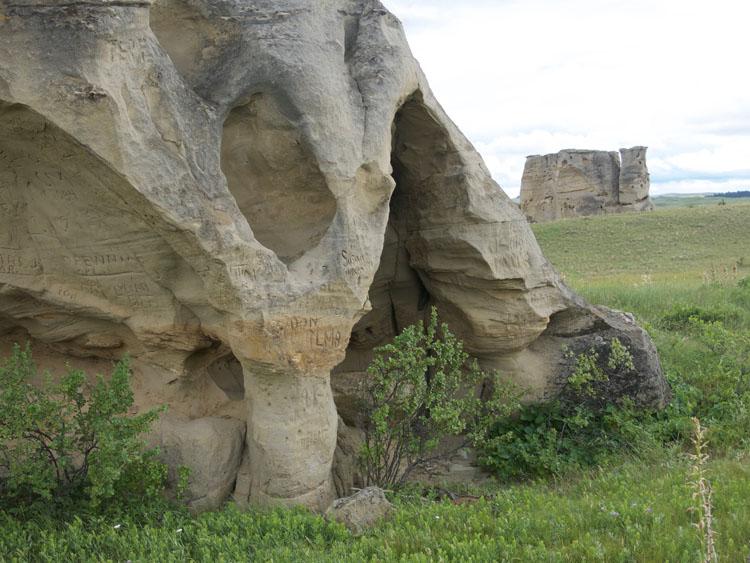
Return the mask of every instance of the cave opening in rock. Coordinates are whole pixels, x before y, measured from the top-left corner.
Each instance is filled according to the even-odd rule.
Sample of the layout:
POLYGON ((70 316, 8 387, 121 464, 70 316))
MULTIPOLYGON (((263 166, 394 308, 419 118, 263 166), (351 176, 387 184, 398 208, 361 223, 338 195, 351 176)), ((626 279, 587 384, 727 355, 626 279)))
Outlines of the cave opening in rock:
POLYGON ((229 189, 259 242, 274 252, 284 263, 290 263, 318 244, 330 226, 336 212, 336 201, 298 124, 288 116, 274 97, 266 94, 255 94, 249 102, 233 109, 225 120, 221 149, 221 167, 227 179, 229 189))
POLYGON ((214 360, 206 369, 208 375, 216 386, 220 388, 226 395, 229 400, 234 401, 242 401, 245 397, 244 377, 242 367, 239 361, 231 352, 214 360))
POLYGON ((189 375, 189 382, 209 382, 221 391, 228 401, 243 401, 245 397, 245 390, 243 369, 241 363, 228 347, 219 341, 214 341, 210 347, 194 352, 186 361, 185 368, 189 375))
POLYGON ((391 198, 389 217, 380 264, 369 293, 372 310, 359 321, 353 330, 345 359, 332 373, 332 385, 339 414, 348 425, 362 425, 358 394, 359 383, 366 375, 366 369, 372 359, 374 348, 389 342, 407 326, 427 319, 431 306, 438 303, 429 288, 430 282, 429 275, 414 266, 412 244, 418 241, 420 230, 433 228, 445 211, 455 205, 456 191, 449 188, 455 151, 444 128, 421 101, 419 92, 408 100, 397 113, 394 121, 391 162, 396 187, 391 198))

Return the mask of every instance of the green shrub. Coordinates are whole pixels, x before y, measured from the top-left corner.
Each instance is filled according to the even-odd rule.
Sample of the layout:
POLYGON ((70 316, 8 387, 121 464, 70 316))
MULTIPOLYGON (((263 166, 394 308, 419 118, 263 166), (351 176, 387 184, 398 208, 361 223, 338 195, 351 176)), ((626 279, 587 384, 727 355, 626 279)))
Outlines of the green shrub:
POLYGON ((591 396, 595 393, 594 384, 606 382, 609 378, 600 365, 600 357, 597 351, 592 349, 577 355, 570 350, 566 350, 566 356, 575 360, 575 366, 567 381, 567 386, 577 394, 583 394, 591 396))
POLYGON ((366 414, 365 442, 359 459, 367 482, 384 487, 402 483, 415 470, 434 460, 446 457, 469 444, 482 444, 492 420, 511 411, 516 400, 511 388, 496 376, 484 373, 463 349, 463 345, 450 331, 447 325, 439 323, 437 313, 433 307, 429 323, 425 327, 421 322, 408 327, 389 344, 376 349, 374 359, 368 370, 369 378, 365 381, 366 414), (455 437, 458 442, 446 447, 445 439, 455 437))
POLYGON ((166 477, 166 467, 155 460, 155 451, 145 451, 139 436, 147 431, 158 415, 157 410, 131 417, 126 414, 134 402, 129 383, 130 370, 127 358, 117 363, 109 381, 99 375, 93 385, 88 384, 82 371, 70 370, 55 384, 48 373, 41 374, 41 385, 31 384, 40 378, 28 347, 24 351, 16 345, 9 359, 0 366, 0 507, 25 510, 37 503, 47 506, 50 500, 59 503, 81 502, 92 508, 115 496, 133 501, 157 497, 162 492, 166 477))
POLYGON ((610 373, 620 370, 631 371, 635 369, 631 352, 616 338, 609 343, 607 357, 592 349, 576 354, 569 350, 566 355, 574 361, 574 368, 558 400, 543 404, 524 405, 517 413, 497 420, 482 450, 480 459, 484 466, 504 478, 523 478, 556 475, 578 469, 602 464, 614 454, 632 454, 643 455, 655 451, 659 445, 650 427, 651 413, 639 411, 627 397, 614 404, 601 395, 606 391, 596 384, 607 383, 610 373), (606 405, 595 409, 595 404, 606 405))
POLYGON ((660 444, 649 430, 648 418, 651 414, 639 412, 628 400, 618 405, 610 405, 596 412, 582 405, 573 406, 562 401, 556 401, 545 404, 524 406, 517 415, 498 421, 481 454, 480 460, 485 467, 502 478, 531 478, 553 476, 605 464, 615 456, 630 455, 644 457, 657 452, 660 444))
POLYGON ((665 414, 667 424, 679 421, 681 440, 686 444, 690 436, 686 433, 689 417, 698 417, 709 429, 709 440, 713 451, 725 451, 750 445, 750 437, 747 430, 750 426, 750 331, 746 329, 729 330, 721 322, 707 322, 692 317, 685 331, 686 336, 675 338, 671 343, 672 349, 666 349, 670 357, 680 360, 666 372, 673 382, 675 400, 665 414))
POLYGON ((600 357, 600 353, 594 348, 576 354, 568 348, 565 353, 566 357, 574 360, 574 369, 567 379, 566 386, 576 397, 594 397, 602 392, 596 390, 597 384, 602 384, 609 381, 609 374, 622 370, 626 372, 632 372, 635 368, 631 353, 617 338, 613 338, 608 345, 606 363, 600 357))

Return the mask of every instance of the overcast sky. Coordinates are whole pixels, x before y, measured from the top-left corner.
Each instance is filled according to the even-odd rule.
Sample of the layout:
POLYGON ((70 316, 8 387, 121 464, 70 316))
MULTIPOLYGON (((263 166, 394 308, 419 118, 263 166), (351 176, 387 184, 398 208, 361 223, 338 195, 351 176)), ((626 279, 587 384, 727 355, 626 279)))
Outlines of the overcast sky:
POLYGON ((385 5, 403 21, 412 48, 444 108, 483 155, 493 175, 511 197, 518 194, 526 155, 553 153, 566 148, 613 150, 636 145, 648 145, 653 193, 723 191, 750 189, 750 0, 384 0, 385 5))

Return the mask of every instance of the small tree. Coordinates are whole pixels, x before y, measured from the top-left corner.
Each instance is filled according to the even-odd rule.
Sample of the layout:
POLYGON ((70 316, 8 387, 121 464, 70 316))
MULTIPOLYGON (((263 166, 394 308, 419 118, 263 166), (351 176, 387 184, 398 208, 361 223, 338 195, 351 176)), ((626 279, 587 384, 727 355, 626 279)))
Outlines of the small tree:
POLYGON ((70 370, 55 384, 47 372, 42 377, 42 385, 34 386, 31 382, 39 377, 29 349, 24 350, 15 345, 11 356, 0 368, 0 498, 7 507, 40 500, 84 498, 94 506, 124 489, 129 493, 139 492, 148 497, 162 491, 166 474, 165 467, 154 459, 154 451, 145 451, 139 436, 148 430, 158 415, 158 410, 135 416, 126 416, 133 403, 133 395, 129 384, 130 368, 127 358, 117 363, 109 381, 98 375, 95 385, 89 385, 82 370, 70 370))
POLYGON ((360 460, 367 483, 384 487, 403 483, 413 471, 431 462, 446 458, 467 445, 480 445, 486 437, 491 421, 500 416, 507 416, 516 404, 516 397, 508 385, 500 382, 497 374, 491 375, 482 371, 475 360, 470 360, 461 343, 445 324, 439 324, 437 312, 433 307, 427 327, 420 323, 408 327, 389 344, 376 349, 374 359, 368 370, 368 380, 364 383, 366 402, 365 413, 368 417, 360 460), (459 438, 449 447, 445 447, 445 440, 450 437, 459 438))

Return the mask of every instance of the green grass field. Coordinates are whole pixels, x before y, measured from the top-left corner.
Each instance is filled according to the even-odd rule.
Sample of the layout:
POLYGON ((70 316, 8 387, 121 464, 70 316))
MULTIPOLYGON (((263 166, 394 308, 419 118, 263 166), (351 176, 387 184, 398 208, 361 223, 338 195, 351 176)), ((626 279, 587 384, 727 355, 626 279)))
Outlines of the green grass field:
POLYGON ((577 288, 608 282, 630 286, 650 280, 695 287, 705 281, 720 281, 750 275, 750 203, 741 202, 691 208, 687 207, 660 209, 650 213, 613 215, 560 221, 552 223, 534 225, 534 230, 547 257, 564 274, 571 285, 577 288))
MULTIPOLYGON (((750 328, 750 305, 735 287, 742 279, 750 276, 750 203, 738 202, 724 206, 684 207, 659 210, 644 214, 586 218, 534 225, 533 229, 547 257, 563 275, 568 284, 592 302, 635 313, 642 322, 653 323, 675 307, 694 306, 723 311, 733 318, 729 324, 734 328, 750 328)), ((666 334, 651 334, 658 338, 666 334)))
MULTIPOLYGON (((93 518, 65 523, 39 521, 24 525, 0 515, 0 549, 4 561, 226 561, 331 562, 394 561, 427 562, 437 561, 484 562, 684 562, 699 561, 700 547, 689 510, 691 496, 685 484, 686 466, 680 461, 647 466, 631 463, 572 477, 563 482, 544 482, 495 488, 489 498, 470 505, 457 506, 403 494, 396 498, 396 516, 362 537, 354 538, 341 526, 297 509, 242 513, 231 507, 195 518, 174 512, 148 518, 93 518)), ((750 531, 750 503, 746 502, 750 480, 747 459, 715 461, 711 466, 720 534, 718 542, 723 561, 745 562, 750 531)))
POLYGON ((636 422, 636 434, 650 439, 631 443, 631 453, 615 455, 598 465, 524 482, 501 482, 483 487, 484 500, 458 507, 447 501, 438 502, 408 489, 392 495, 398 510, 393 518, 359 538, 337 525, 298 509, 241 513, 232 507, 193 518, 183 511, 143 508, 143 512, 53 520, 37 517, 28 521, 0 512, 0 561, 343 561, 694 562, 703 561, 701 537, 697 530, 686 449, 688 418, 698 415, 709 429, 712 446, 707 472, 713 488, 719 561, 746 562, 750 556, 750 317, 750 264, 750 203, 730 202, 725 205, 681 206, 644 214, 570 220, 533 226, 543 250, 571 285, 591 301, 634 313, 653 336, 676 398, 666 412, 636 422))

